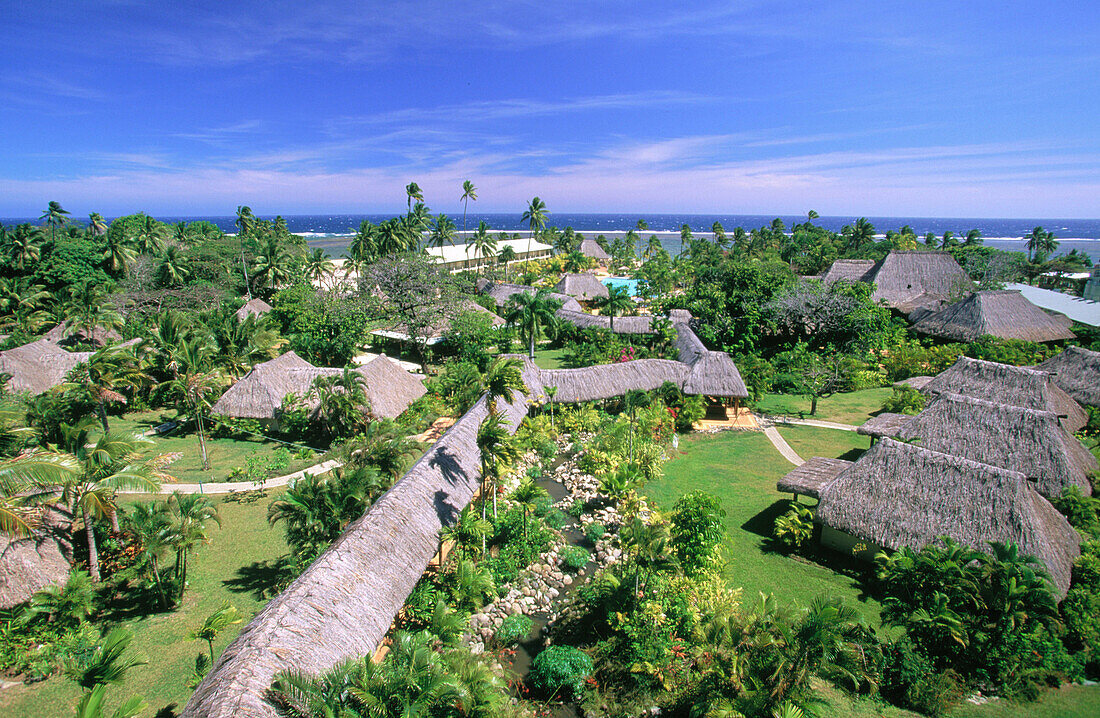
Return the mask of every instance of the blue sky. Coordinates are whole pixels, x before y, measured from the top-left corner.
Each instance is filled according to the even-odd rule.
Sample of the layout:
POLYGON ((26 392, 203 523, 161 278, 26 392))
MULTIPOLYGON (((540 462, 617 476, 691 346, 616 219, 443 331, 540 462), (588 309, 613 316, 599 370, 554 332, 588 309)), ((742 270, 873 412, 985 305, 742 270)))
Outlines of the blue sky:
POLYGON ((434 211, 456 212, 463 178, 479 186, 478 210, 513 212, 537 193, 555 211, 758 213, 986 217, 1098 217, 1100 207, 1100 3, 1088 2, 672 2, 327 2, 0 2, 5 31, 0 48, 0 216, 36 215, 53 198, 78 215, 89 213, 229 214, 241 203, 261 214, 395 211, 404 207, 404 184, 416 179, 434 211))

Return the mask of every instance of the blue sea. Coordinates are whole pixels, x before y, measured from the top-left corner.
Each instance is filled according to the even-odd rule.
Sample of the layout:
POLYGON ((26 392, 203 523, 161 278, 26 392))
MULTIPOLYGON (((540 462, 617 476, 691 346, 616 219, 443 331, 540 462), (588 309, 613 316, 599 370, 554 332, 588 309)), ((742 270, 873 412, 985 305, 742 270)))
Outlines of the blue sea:
MULTIPOLYGON (((1022 237, 1037 225, 1052 231, 1059 242, 1059 254, 1077 248, 1100 262, 1100 219, 1072 220, 1044 218, 1022 219, 896 217, 867 217, 879 233, 909 225, 920 235, 930 231, 940 235, 949 230, 961 236, 974 227, 981 231, 986 245, 1004 249, 1024 251, 1022 237)), ((679 251, 679 228, 686 223, 696 235, 709 235, 712 224, 719 220, 727 232, 738 226, 748 229, 770 225, 776 215, 606 214, 550 213, 548 224, 560 228, 570 226, 578 232, 591 236, 621 232, 634 228, 639 219, 645 220, 649 228, 643 235, 658 234, 669 251, 679 251)), ((314 214, 284 216, 290 231, 305 237, 311 246, 323 248, 332 255, 342 254, 348 238, 364 219, 378 224, 394 214, 314 214)), ((495 231, 521 232, 526 229, 519 214, 479 214, 471 212, 467 215, 466 224, 471 231, 482 219, 495 231)), ((157 217, 164 222, 207 220, 230 233, 236 231, 234 216, 166 217, 157 217)), ((855 217, 824 217, 813 220, 815 224, 836 231, 855 221, 855 217)), ((0 222, 7 226, 25 222, 38 223, 37 218, 0 218, 0 222)), ((781 216, 787 227, 805 221, 805 216, 781 216)), ((461 214, 452 215, 461 230, 461 214)))

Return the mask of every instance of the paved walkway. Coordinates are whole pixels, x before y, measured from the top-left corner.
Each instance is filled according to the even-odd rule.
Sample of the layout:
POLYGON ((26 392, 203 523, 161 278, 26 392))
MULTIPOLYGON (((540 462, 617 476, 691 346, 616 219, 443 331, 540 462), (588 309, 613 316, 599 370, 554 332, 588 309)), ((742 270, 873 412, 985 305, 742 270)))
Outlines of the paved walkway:
POLYGON ((803 419, 786 416, 775 416, 771 419, 777 423, 793 425, 802 425, 841 430, 848 431, 855 431, 860 427, 853 425, 829 421, 810 419, 803 419))
POLYGON ((781 455, 794 465, 799 466, 806 462, 794 451, 774 427, 770 426, 764 429, 765 434, 781 455))
MULTIPOLYGON (((224 494, 257 490, 262 487, 252 482, 243 481, 239 482, 181 483, 174 483, 168 482, 162 485, 159 494, 170 494, 177 491, 183 494, 224 494)), ((342 461, 330 460, 290 474, 269 479, 261 485, 264 489, 284 486, 291 482, 303 477, 307 473, 314 475, 325 473, 342 465, 342 461)), ((142 491, 122 491, 119 493, 147 493, 142 491)))

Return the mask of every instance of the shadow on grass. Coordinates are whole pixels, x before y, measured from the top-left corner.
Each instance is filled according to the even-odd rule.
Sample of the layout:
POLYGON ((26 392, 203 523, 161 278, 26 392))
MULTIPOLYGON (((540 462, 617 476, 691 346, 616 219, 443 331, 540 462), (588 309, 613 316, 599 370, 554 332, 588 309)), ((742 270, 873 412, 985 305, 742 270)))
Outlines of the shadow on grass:
MULTIPOLYGON (((164 607, 158 594, 153 590, 144 590, 139 588, 122 586, 119 590, 112 591, 109 596, 101 594, 102 606, 99 620, 106 624, 116 624, 137 619, 150 618, 160 614, 172 613, 175 609, 171 597, 167 598, 168 607, 164 607)), ((170 595, 174 589, 169 581, 164 590, 170 595)))
POLYGON ((762 511, 753 516, 740 526, 741 529, 770 540, 773 536, 776 519, 788 511, 792 502, 787 499, 778 499, 762 511))
POLYGON ((231 591, 238 593, 250 593, 258 600, 266 600, 279 592, 296 577, 291 564, 289 556, 284 556, 272 561, 257 561, 236 570, 236 577, 224 580, 223 584, 231 591))
POLYGON ((865 449, 854 448, 849 450, 837 458, 848 461, 856 461, 865 453, 865 449))

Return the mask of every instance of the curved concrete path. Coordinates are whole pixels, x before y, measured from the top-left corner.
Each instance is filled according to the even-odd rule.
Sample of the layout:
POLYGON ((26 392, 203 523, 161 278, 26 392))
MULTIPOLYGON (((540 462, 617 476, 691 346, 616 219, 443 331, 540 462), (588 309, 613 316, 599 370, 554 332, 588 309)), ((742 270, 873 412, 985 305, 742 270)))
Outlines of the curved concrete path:
POLYGON ((772 425, 764 429, 764 433, 771 442, 783 457, 796 466, 800 466, 805 462, 789 445, 785 440, 772 425))
POLYGON ((853 425, 823 420, 807 419, 802 419, 786 416, 772 416, 771 419, 776 423, 792 425, 801 425, 810 426, 848 431, 855 431, 860 427, 853 425))
MULTIPOLYGON (((182 483, 173 483, 169 482, 162 485, 159 494, 170 494, 178 491, 183 494, 223 494, 250 491, 284 486, 302 477, 306 474, 316 475, 328 472, 343 465, 341 461, 329 460, 290 474, 269 479, 260 486, 253 482, 244 481, 238 482, 182 483)), ((118 493, 149 493, 142 491, 133 491, 125 490, 118 493)))

